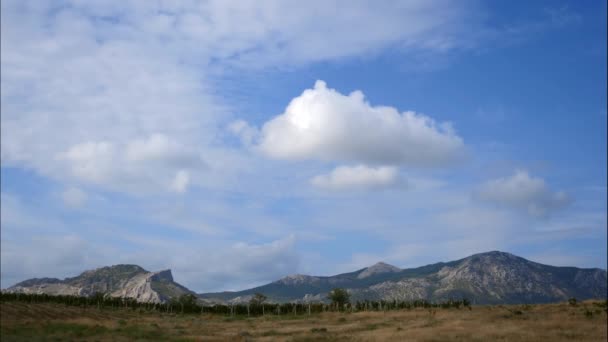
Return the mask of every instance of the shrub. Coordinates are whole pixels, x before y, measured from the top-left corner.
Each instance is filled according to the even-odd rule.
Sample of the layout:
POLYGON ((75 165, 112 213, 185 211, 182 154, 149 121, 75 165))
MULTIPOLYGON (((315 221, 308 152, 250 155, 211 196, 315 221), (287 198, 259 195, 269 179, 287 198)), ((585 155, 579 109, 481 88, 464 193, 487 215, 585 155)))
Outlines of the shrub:
POLYGON ((333 304, 339 307, 343 307, 344 305, 350 302, 350 295, 347 290, 340 288, 335 288, 330 292, 329 293, 327 298, 331 300, 333 304))
POLYGON ((252 297, 250 301, 250 305, 260 305, 264 303, 267 299, 267 298, 264 294, 260 293, 255 293, 253 297, 252 297))

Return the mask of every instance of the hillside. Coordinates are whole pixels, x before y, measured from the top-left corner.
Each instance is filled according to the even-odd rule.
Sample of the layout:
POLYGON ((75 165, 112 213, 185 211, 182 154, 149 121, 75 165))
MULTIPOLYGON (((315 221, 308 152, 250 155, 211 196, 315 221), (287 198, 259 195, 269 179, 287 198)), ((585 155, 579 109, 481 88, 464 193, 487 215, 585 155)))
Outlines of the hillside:
POLYGON ((133 298, 139 301, 146 302, 161 303, 183 294, 193 293, 174 281, 170 269, 158 272, 149 272, 136 265, 114 265, 84 272, 78 276, 62 280, 54 278, 34 278, 19 283, 7 289, 6 292, 32 293, 58 295, 70 295, 89 296, 99 292, 115 297, 122 297, 133 298))
MULTIPOLYGON (((380 263, 352 272, 329 276, 291 275, 265 285, 241 291, 231 292, 203 293, 198 295, 202 303, 247 303, 255 293, 262 293, 272 302, 313 302, 326 301, 327 293, 337 287, 348 289, 353 300, 387 300, 410 301, 420 299, 431 301, 466 298, 476 304, 548 303, 563 301, 573 297, 581 300, 606 298, 607 286, 606 270, 543 265, 508 253, 494 251, 474 255, 455 261, 438 263, 410 269, 403 269, 384 263, 380 263)), ((36 278, 21 282, 5 290, 10 292, 89 296, 96 293, 103 293, 111 296, 133 298, 142 302, 161 303, 180 295, 194 293, 173 280, 171 271, 149 272, 136 265, 116 265, 83 272, 78 276, 62 280, 54 278, 36 278)))
POLYGON ((394 266, 381 263, 354 272, 324 277, 301 275, 288 276, 272 283, 243 291, 199 294, 203 298, 213 301, 224 302, 240 302, 247 301, 257 292, 265 294, 271 301, 323 301, 331 289, 337 287, 348 288, 353 300, 411 300, 422 299, 434 301, 465 297, 478 304, 509 303, 546 303, 566 300, 571 297, 581 299, 606 298, 607 284, 606 270, 597 269, 583 269, 572 267, 558 267, 540 264, 508 253, 495 251, 473 255, 463 259, 445 263, 438 263, 411 269, 400 269, 394 266))

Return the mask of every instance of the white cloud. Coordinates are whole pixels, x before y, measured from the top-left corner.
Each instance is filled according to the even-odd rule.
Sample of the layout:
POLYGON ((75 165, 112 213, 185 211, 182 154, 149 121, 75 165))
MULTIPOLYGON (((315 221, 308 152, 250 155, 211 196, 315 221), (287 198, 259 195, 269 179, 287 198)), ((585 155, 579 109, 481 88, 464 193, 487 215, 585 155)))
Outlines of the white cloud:
POLYGON ((128 161, 138 162, 147 161, 159 161, 165 163, 173 163, 179 165, 190 164, 188 163, 196 164, 201 162, 200 158, 193 152, 188 151, 184 146, 180 146, 177 142, 171 140, 164 134, 155 133, 144 139, 138 139, 129 142, 126 147, 125 156, 128 161))
POLYGON ((526 171, 520 170, 516 170, 512 176, 488 181, 480 186, 473 195, 477 199, 519 209, 527 210, 530 215, 543 217, 547 215, 551 212, 562 208, 568 205, 571 201, 568 195, 562 191, 555 192, 549 189, 542 178, 532 177, 526 171))
POLYGON ((354 167, 344 166, 337 167, 328 174, 324 175, 319 175, 311 179, 311 184, 320 188, 332 190, 367 189, 376 188, 385 188, 395 185, 398 181, 399 176, 397 168, 386 166, 374 168, 363 165, 353 166, 354 167))
POLYGON ((237 120, 233 122, 228 126, 229 131, 241 138, 242 143, 246 146, 250 146, 254 140, 258 137, 259 133, 258 129, 250 125, 244 120, 237 120))
MULTIPOLYGON (((119 13, 120 9, 113 13, 112 9, 120 4, 107 4, 110 17, 116 15, 116 22, 111 24, 103 20, 105 13, 94 3, 82 10, 79 4, 51 8, 43 3, 19 6, 9 1, 2 3, 2 123, 2 166, 26 167, 66 183, 81 182, 92 183, 111 190, 131 192, 144 189, 167 189, 174 173, 209 151, 214 129, 225 111, 207 89, 207 82, 202 72, 195 74, 176 62, 177 57, 152 39, 146 39, 146 33, 131 26, 119 13)), ((202 163, 187 166, 201 169, 202 163)))
POLYGON ((435 166, 450 163, 462 157, 464 146, 462 139, 456 134, 449 123, 437 123, 430 117, 410 111, 401 113, 393 107, 379 106, 372 106, 365 100, 362 92, 355 91, 348 95, 343 95, 335 90, 327 88, 325 82, 317 81, 313 89, 308 89, 290 102, 284 113, 265 123, 261 131, 257 148, 270 157, 280 159, 315 159, 333 161, 350 161, 373 164, 402 164, 414 166, 435 166))
POLYGON ((190 179, 189 173, 185 170, 181 170, 176 173, 176 174, 172 184, 171 185, 171 189, 176 192, 181 193, 185 192, 188 186, 190 179))
POLYGON ((443 1, 426 1, 390 2, 379 4, 362 1, 352 1, 342 4, 338 3, 329 6, 323 1, 252 1, 210 1, 193 8, 185 8, 180 11, 163 11, 172 13, 169 17, 179 35, 190 42, 198 42, 197 46, 217 59, 233 64, 250 68, 299 64, 347 57, 376 52, 380 49, 394 46, 412 49, 443 51, 462 45, 471 21, 461 21, 469 4, 461 3, 457 5, 443 1))
POLYGON ((65 204, 70 207, 75 208, 82 206, 87 200, 88 196, 84 191, 79 188, 75 187, 71 187, 62 192, 62 198, 65 204))
MULTIPOLYGON (((356 1, 344 6, 328 6, 323 2, 280 1, 276 2, 242 1, 174 2, 104 1, 25 2, 2 0, 1 83, 1 153, 2 165, 30 168, 44 175, 70 183, 74 174, 82 181, 89 181, 116 191, 135 189, 115 183, 129 166, 115 162, 116 156, 126 148, 128 162, 156 159, 166 164, 157 175, 150 167, 138 182, 164 178, 184 168, 165 156, 174 148, 169 142, 188 147, 198 155, 213 155, 217 167, 234 166, 221 148, 220 130, 228 120, 227 106, 212 87, 214 77, 234 68, 238 70, 288 66, 375 53, 383 49, 397 47, 406 52, 422 51, 442 52, 460 45, 470 31, 469 22, 460 20, 467 15, 468 4, 448 5, 442 2, 413 1, 380 5, 356 1), (53 158, 59 154, 71 150, 70 158, 53 158), (93 154, 101 160, 91 160, 93 154)), ((211 185, 232 172, 231 168, 218 169, 214 178, 195 175, 203 171, 191 168, 192 184, 208 178, 211 185)), ((255 131, 241 132, 250 139, 255 131)))
POLYGON ((109 178, 115 163, 115 156, 116 152, 113 144, 105 141, 99 142, 87 142, 75 145, 71 147, 64 153, 59 155, 57 159, 66 159, 70 164, 71 170, 75 176, 83 180, 97 183, 102 182, 109 178))
POLYGON ((160 191, 166 188, 172 191, 183 192, 191 181, 191 174, 183 168, 193 168, 200 171, 206 169, 206 164, 195 151, 179 144, 162 134, 153 134, 147 138, 137 139, 120 144, 105 141, 80 143, 70 147, 67 151, 58 154, 56 160, 65 161, 67 170, 73 177, 80 181, 104 186, 114 190, 135 191, 160 191))

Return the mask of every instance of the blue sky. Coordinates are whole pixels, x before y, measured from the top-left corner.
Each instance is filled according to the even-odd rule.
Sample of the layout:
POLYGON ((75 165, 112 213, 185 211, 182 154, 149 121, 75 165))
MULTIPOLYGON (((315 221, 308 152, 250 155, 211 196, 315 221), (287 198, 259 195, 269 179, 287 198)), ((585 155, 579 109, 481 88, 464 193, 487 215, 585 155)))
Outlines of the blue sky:
POLYGON ((1 33, 1 287, 32 277, 67 277, 86 269, 121 263, 134 263, 151 270, 171 268, 177 281, 198 292, 237 289, 262 284, 292 273, 326 275, 358 269, 382 260, 404 268, 460 258, 479 252, 501 249, 546 264, 606 268, 607 185, 606 134, 606 3, 602 1, 537 1, 533 2, 415 1, 404 2, 226 1, 193 2, 93 1, 2 1, 1 33))

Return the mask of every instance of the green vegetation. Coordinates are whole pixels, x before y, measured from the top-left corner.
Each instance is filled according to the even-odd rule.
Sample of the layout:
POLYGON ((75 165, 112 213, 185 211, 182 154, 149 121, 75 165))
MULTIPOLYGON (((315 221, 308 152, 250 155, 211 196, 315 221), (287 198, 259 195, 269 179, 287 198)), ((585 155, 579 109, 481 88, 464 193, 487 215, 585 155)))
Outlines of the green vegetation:
POLYGON ((347 290, 346 290, 342 288, 334 288, 333 290, 329 292, 327 298, 331 300, 333 306, 337 307, 339 311, 339 309, 344 307, 348 304, 350 303, 350 295, 347 290))
POLYGON ((177 298, 173 298, 170 302, 170 306, 180 310, 178 312, 182 314, 187 313, 202 313, 202 307, 197 304, 197 297, 191 294, 183 294, 177 298))
POLYGON ((13 301, 31 303, 58 303, 68 306, 85 307, 95 307, 101 310, 123 308, 140 312, 157 312, 183 314, 208 314, 228 316, 232 318, 239 317, 264 316, 272 315, 296 317, 335 311, 343 311, 354 312, 399 310, 421 308, 455 308, 470 307, 470 303, 467 299, 455 300, 451 299, 443 302, 434 303, 423 300, 409 301, 358 301, 350 304, 348 292, 342 289, 335 289, 329 294, 332 304, 318 303, 265 303, 266 297, 261 294, 255 297, 247 304, 221 305, 203 306, 197 301, 197 297, 191 294, 185 294, 171 300, 167 303, 142 303, 130 298, 111 297, 98 293, 88 297, 72 296, 54 296, 43 294, 0 293, 0 302, 9 302, 13 301))
POLYGON ((261 293, 255 293, 253 297, 252 297, 250 301, 250 305, 261 305, 267 300, 267 296, 261 293))

